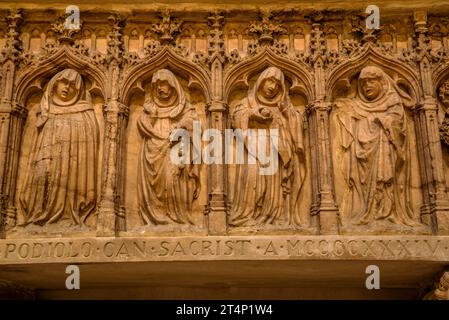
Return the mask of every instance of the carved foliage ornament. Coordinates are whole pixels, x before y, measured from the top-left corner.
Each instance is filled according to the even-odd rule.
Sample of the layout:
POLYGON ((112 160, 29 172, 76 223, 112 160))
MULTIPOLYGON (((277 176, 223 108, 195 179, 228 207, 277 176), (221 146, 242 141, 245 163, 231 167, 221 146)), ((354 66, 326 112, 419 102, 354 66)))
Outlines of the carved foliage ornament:
POLYGON ((18 29, 21 24, 23 20, 22 14, 20 10, 12 10, 6 18, 7 24, 8 24, 7 29, 6 43, 4 47, 1 52, 0 63, 7 59, 11 59, 16 62, 19 58, 21 51, 21 42, 19 38, 20 34, 18 29))
POLYGON ((159 35, 161 44, 172 44, 175 40, 175 36, 181 32, 181 26, 184 22, 172 18, 170 14, 169 10, 165 10, 160 13, 161 22, 153 24, 152 29, 153 32, 159 35))
MULTIPOLYGON (((159 40, 152 39, 147 43, 143 49, 144 53, 144 57, 142 58, 135 53, 125 53, 124 58, 125 66, 128 68, 139 64, 140 63, 144 63, 149 59, 155 56, 165 48, 168 47, 176 54, 184 58, 188 57, 189 53, 187 48, 182 44, 176 41, 176 37, 180 34, 183 21, 181 20, 173 19, 170 14, 169 10, 165 10, 160 13, 161 21, 152 25, 152 31, 159 36, 159 40)), ((196 56, 193 62, 201 64, 204 60, 202 57, 196 56)))
POLYGON ((255 21, 250 24, 249 29, 249 33, 255 35, 259 44, 263 45, 264 44, 272 44, 274 39, 278 36, 287 33, 287 31, 281 24, 274 20, 274 13, 266 11, 260 11, 260 21, 255 21))
POLYGON ((69 16, 71 14, 65 14, 65 15, 58 18, 56 23, 51 24, 51 30, 57 34, 58 36, 58 41, 61 43, 69 43, 73 42, 73 36, 81 30, 82 23, 80 23, 80 27, 78 28, 67 28, 66 24, 66 20, 69 16))

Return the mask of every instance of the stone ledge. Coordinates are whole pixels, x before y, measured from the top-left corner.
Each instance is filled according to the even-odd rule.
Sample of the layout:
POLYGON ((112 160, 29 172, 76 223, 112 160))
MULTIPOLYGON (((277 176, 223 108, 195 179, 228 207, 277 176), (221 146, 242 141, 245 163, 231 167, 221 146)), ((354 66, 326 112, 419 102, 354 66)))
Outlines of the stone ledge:
POLYGON ((256 236, 190 236, 188 237, 137 237, 115 238, 80 238, 14 239, 0 240, 0 265, 54 263, 134 262, 159 261, 212 261, 253 260, 371 260, 400 261, 449 262, 449 236, 256 236))
MULTIPOLYGON (((173 0, 169 1, 165 0, 150 2, 146 0, 134 0, 124 3, 124 0, 109 0, 99 5, 97 1, 93 0, 79 0, 73 3, 76 4, 83 10, 102 9, 120 10, 126 12, 141 9, 160 9, 169 6, 175 6, 181 10, 212 10, 217 8, 226 9, 235 9, 237 5, 239 9, 249 9, 253 10, 262 7, 269 7, 273 9, 279 9, 280 5, 284 8, 319 9, 365 9, 367 5, 366 1, 361 1, 345 0, 347 1, 328 0, 311 2, 310 0, 297 0, 294 2, 287 0, 276 1, 274 0, 265 1, 255 0, 249 0, 244 3, 234 0, 197 0, 193 1, 181 0, 173 0)), ((379 0, 375 3, 382 9, 396 10, 424 8, 438 10, 438 8, 448 8, 447 3, 437 0, 430 0, 426 1, 416 0, 403 0, 397 1, 379 0)), ((27 9, 38 9, 43 8, 60 9, 67 7, 67 2, 50 0, 40 0, 38 4, 34 1, 27 0, 21 1, 19 5, 16 2, 7 0, 0 3, 0 8, 14 8, 19 7, 27 9)))

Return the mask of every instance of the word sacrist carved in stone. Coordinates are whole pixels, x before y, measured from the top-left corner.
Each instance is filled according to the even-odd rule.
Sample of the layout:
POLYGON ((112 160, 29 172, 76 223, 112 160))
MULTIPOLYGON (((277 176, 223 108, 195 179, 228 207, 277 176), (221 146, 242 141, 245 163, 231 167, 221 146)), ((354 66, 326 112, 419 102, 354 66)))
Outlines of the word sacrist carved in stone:
POLYGON ((409 188, 410 184, 410 144, 404 107, 412 108, 413 104, 411 97, 398 87, 390 77, 380 68, 373 66, 364 67, 359 76, 356 96, 351 99, 341 99, 336 102, 337 110, 337 123, 341 147, 343 151, 343 161, 340 165, 345 177, 346 188, 341 207, 345 222, 347 226, 368 226, 373 228, 376 224, 383 223, 392 227, 410 227, 418 229, 422 227, 412 211, 409 188))
POLYGON ((171 141, 170 136, 176 129, 184 129, 192 133, 194 121, 198 119, 196 112, 187 100, 180 84, 174 74, 166 69, 161 69, 153 75, 149 91, 145 99, 144 108, 144 113, 138 121, 138 128, 143 139, 140 151, 138 182, 139 212, 145 225, 189 224, 193 226, 192 207, 193 200, 198 198, 200 190, 199 171, 199 165, 193 164, 191 160, 186 164, 176 164, 171 161, 170 153, 176 141, 171 141))
POLYGON ((57 74, 51 79, 41 100, 36 123, 37 130, 34 144, 31 153, 24 186, 19 201, 25 216, 25 225, 32 224, 42 225, 68 221, 72 225, 83 225, 88 217, 96 208, 97 190, 97 159, 99 130, 90 96, 84 85, 84 81, 79 73, 72 69, 65 69, 57 74))
MULTIPOLYGON (((256 164, 245 163, 237 166, 234 188, 235 192, 230 210, 230 226, 262 226, 267 225, 290 226, 302 226, 299 217, 299 196, 305 176, 305 164, 303 134, 303 119, 299 111, 295 110, 290 100, 282 71, 275 67, 270 67, 261 73, 253 89, 249 91, 248 97, 243 99, 236 107, 232 117, 233 128, 244 131, 250 129, 266 129, 264 130, 254 130, 256 135, 266 134, 265 141, 270 141, 273 137, 268 129, 275 129, 278 133, 278 150, 268 150, 278 153, 278 170, 272 175, 261 175, 259 169, 264 164, 259 157, 259 153, 253 154, 256 164)), ((247 137, 245 137, 245 157, 248 158, 248 153, 253 152, 252 148, 248 144, 247 137)))

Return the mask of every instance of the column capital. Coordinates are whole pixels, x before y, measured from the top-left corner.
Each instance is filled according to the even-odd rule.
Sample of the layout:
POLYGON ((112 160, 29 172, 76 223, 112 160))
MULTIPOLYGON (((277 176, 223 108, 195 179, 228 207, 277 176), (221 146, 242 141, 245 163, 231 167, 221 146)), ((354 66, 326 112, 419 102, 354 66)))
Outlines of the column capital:
POLYGON ((329 112, 331 111, 334 105, 335 104, 330 102, 321 100, 318 100, 311 103, 306 106, 306 112, 316 111, 320 111, 329 112))
POLYGON ((208 102, 206 106, 207 111, 210 112, 226 112, 228 107, 226 103, 223 101, 217 100, 213 100, 209 102, 208 102))

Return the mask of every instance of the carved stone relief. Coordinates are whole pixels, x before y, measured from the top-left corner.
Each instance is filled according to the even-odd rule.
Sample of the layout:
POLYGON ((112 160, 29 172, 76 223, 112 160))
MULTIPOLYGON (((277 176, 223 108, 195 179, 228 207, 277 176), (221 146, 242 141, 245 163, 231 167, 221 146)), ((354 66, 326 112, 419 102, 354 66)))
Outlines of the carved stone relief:
MULTIPOLYGON (((254 11, 231 14, 219 12, 194 14, 168 11, 135 12, 126 17, 104 12, 83 14, 82 30, 66 30, 55 12, 24 20, 21 11, 8 12, 5 32, 0 34, 1 54, 1 121, 0 125, 1 161, 0 228, 4 236, 22 236, 33 230, 65 232, 65 223, 101 236, 172 233, 198 233, 222 235, 235 232, 314 234, 360 233, 365 234, 446 233, 449 229, 447 185, 449 168, 447 164, 448 121, 446 116, 448 66, 446 25, 437 17, 406 12, 399 18, 387 16, 382 31, 365 30, 362 15, 351 12, 338 13, 294 10, 290 11, 254 11), (201 122, 201 130, 213 129, 224 135, 224 129, 245 131, 259 129, 254 137, 270 142, 269 130, 277 129, 278 145, 269 149, 277 152, 278 170, 270 176, 258 173, 265 166, 256 155, 254 163, 225 164, 225 152, 215 155, 218 160, 212 164, 193 164, 191 159, 180 167, 172 163, 170 136, 177 127, 191 132, 195 121, 201 122)), ((252 151, 244 134, 243 154, 245 159, 251 158, 252 151)), ((211 141, 201 141, 201 149, 211 141)))
POLYGON ((95 230, 100 184, 100 156, 102 152, 101 134, 103 127, 101 109, 104 100, 91 90, 92 82, 74 69, 67 68, 62 70, 48 80, 44 86, 42 92, 34 91, 25 104, 31 109, 24 130, 24 136, 31 138, 23 140, 17 185, 17 226, 11 229, 11 236, 20 236, 27 233, 36 234, 71 232, 87 232, 95 230))
MULTIPOLYGON (((322 270, 358 270, 349 275, 339 272, 328 278, 337 283, 355 279, 365 262, 381 263, 388 276, 381 276, 382 287, 427 286, 438 269, 443 270, 426 299, 447 299, 449 248, 449 22, 449 5, 420 9, 382 6, 380 29, 367 29, 362 4, 332 4, 337 10, 324 10, 321 2, 298 5, 293 1, 281 9, 278 4, 223 4, 204 1, 175 5, 144 2, 131 4, 132 10, 113 3, 114 13, 89 0, 81 9, 80 29, 66 29, 63 9, 45 3, 12 10, 0 2, 0 266, 0 293, 21 290, 31 297, 35 294, 3 280, 52 263, 36 289, 63 264, 100 264, 124 264, 132 282, 153 286, 158 272, 170 275, 182 264, 218 265, 218 269, 183 283, 207 286, 216 281, 211 279, 237 261, 242 266, 224 286, 253 285, 255 279, 272 276, 272 266, 282 266, 269 285, 289 274, 293 286, 306 276, 323 284, 322 270), (252 278, 244 274, 256 264, 262 266, 252 278), (140 276, 154 275, 142 283, 140 276), (416 272, 405 274, 410 267, 416 272)), ((157 282, 173 284, 184 275, 180 272, 177 279, 160 277, 157 282)), ((83 281, 87 286, 91 272, 83 273, 83 281)), ((111 280, 112 271, 98 276, 111 280)), ((128 278, 119 276, 120 287, 128 278)))
POLYGON ((415 101, 403 90, 381 68, 374 66, 366 66, 361 70, 355 85, 354 97, 337 99, 335 103, 335 143, 339 146, 333 150, 339 155, 335 160, 335 168, 340 171, 345 183, 338 181, 340 196, 341 219, 344 229, 362 232, 381 232, 387 230, 395 230, 399 232, 426 233, 426 228, 420 222, 420 217, 413 203, 420 202, 412 192, 414 171, 412 155, 416 153, 416 147, 413 143, 413 131, 407 127, 413 126, 413 122, 407 119, 406 111, 414 108, 415 101))
POLYGON ((54 76, 48 84, 41 101, 36 124, 36 132, 24 183, 19 199, 19 203, 24 215, 24 225, 32 224, 43 225, 55 223, 68 219, 69 225, 84 225, 88 217, 96 209, 97 193, 97 164, 99 136, 99 130, 90 96, 86 90, 81 75, 73 69, 65 69, 54 76))
POLYGON ((193 145, 187 146, 188 154, 182 154, 185 146, 180 147, 178 151, 180 157, 188 157, 187 161, 178 164, 174 163, 170 155, 176 142, 170 139, 178 128, 187 130, 192 137, 194 122, 199 120, 195 110, 186 99, 185 95, 178 81, 172 72, 166 69, 160 69, 153 75, 149 91, 144 104, 144 113, 138 120, 138 129, 143 138, 138 165, 138 181, 137 188, 139 203, 139 212, 144 224, 159 225, 173 224, 171 223, 194 225, 192 210, 193 201, 197 199, 201 189, 199 165, 193 164, 192 153, 193 145))
POLYGON ((134 163, 127 166, 126 185, 137 192, 133 193, 127 193, 125 198, 127 205, 127 229, 130 233, 137 232, 149 233, 154 232, 204 232, 204 211, 206 202, 205 194, 207 190, 206 169, 201 163, 193 164, 194 146, 192 142, 194 123, 200 131, 206 126, 203 98, 198 93, 186 88, 186 81, 168 69, 157 69, 148 80, 143 80, 143 92, 133 95, 130 100, 131 110, 128 131, 128 139, 127 148, 128 152, 127 163, 134 163), (185 129, 189 136, 189 145, 183 145, 184 140, 172 139, 179 129, 185 129), (176 159, 186 159, 180 163, 176 163, 176 159), (172 155, 175 151, 175 160, 172 155))
POLYGON ((426 300, 449 300, 449 272, 445 269, 442 274, 440 276, 435 282, 434 286, 430 292, 425 295, 423 299, 426 300))
POLYGON ((231 116, 233 128, 241 130, 245 144, 245 159, 249 162, 237 165, 233 185, 233 192, 229 214, 229 226, 249 226, 255 228, 270 226, 275 226, 279 228, 294 227, 307 227, 306 223, 300 219, 300 207, 299 198, 306 172, 304 133, 304 120, 299 111, 294 108, 290 99, 288 89, 283 72, 275 67, 269 67, 260 74, 253 88, 249 91, 247 96, 236 105, 231 116), (275 156, 276 166, 273 173, 264 175, 260 173, 262 167, 274 164, 268 162, 260 157, 264 150, 257 150, 250 144, 257 139, 271 145, 269 152, 277 152, 275 156), (276 139, 278 145, 273 148, 270 140, 276 139), (255 164, 250 164, 249 157, 254 157, 255 164), (249 134, 250 130, 254 130, 254 136, 250 138, 249 134))
POLYGON ((440 124, 439 131, 442 144, 443 156, 445 168, 446 185, 449 189, 449 108, 449 81, 444 81, 438 89, 439 114, 439 118, 440 124))

